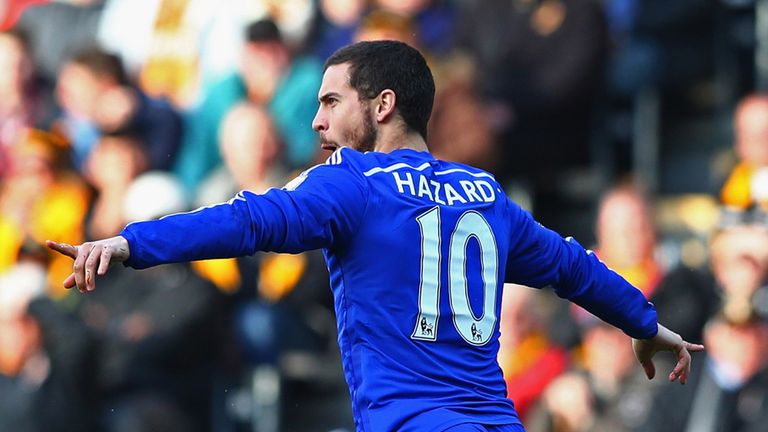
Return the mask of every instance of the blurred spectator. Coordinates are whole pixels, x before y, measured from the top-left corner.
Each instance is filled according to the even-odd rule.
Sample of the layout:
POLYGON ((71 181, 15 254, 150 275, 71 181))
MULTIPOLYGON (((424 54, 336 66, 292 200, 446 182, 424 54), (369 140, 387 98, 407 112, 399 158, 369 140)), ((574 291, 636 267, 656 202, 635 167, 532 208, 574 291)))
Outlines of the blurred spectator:
POLYGON ((99 46, 107 51, 114 53, 121 58, 130 77, 137 77, 151 50, 154 26, 162 0, 145 0, 141 1, 127 0, 107 0, 104 4, 103 10, 99 22, 97 36, 99 46), (129 33, 131 37, 126 37, 129 33))
POLYGON ((368 0, 320 0, 317 29, 315 31, 317 36, 312 45, 312 50, 315 56, 321 61, 325 61, 333 52, 342 47, 352 43, 354 34, 366 10, 368 0))
POLYGON ((90 319, 89 325, 103 343, 97 352, 100 362, 98 370, 98 386, 101 402, 95 412, 101 426, 96 430, 113 431, 203 431, 210 420, 211 376, 212 362, 217 352, 214 334, 218 327, 212 319, 212 309, 216 308, 215 290, 202 291, 207 286, 194 276, 179 269, 167 269, 136 279, 124 276, 121 282, 110 281, 111 298, 104 295, 88 300, 82 307, 83 319, 90 319), (124 290, 122 296, 117 294, 116 290, 124 290), (181 304, 177 298, 185 298, 181 304))
POLYGON ((235 0, 241 3, 242 7, 240 15, 249 23, 256 21, 269 20, 274 22, 283 38, 283 41, 292 52, 302 52, 311 34, 312 24, 317 18, 317 1, 313 0, 235 0))
POLYGON ((718 315, 709 322, 704 329, 705 359, 698 363, 704 367, 693 368, 687 386, 679 386, 666 383, 653 406, 654 415, 649 416, 643 431, 728 432, 754 432, 764 429, 768 403, 768 325, 766 325, 768 294, 768 225, 760 225, 749 222, 727 226, 713 236, 710 246, 711 267, 722 296, 722 307, 718 315))
POLYGON ((613 50, 609 67, 608 87, 612 94, 630 96, 640 89, 654 87, 678 88, 686 87, 712 70, 712 55, 711 26, 717 2, 705 0, 679 0, 674 2, 639 0, 609 0, 604 2, 613 44, 613 50))
POLYGON ((589 146, 593 112, 599 93, 606 58, 607 32, 601 4, 595 0, 558 0, 528 1, 488 0, 471 3, 463 15, 461 45, 471 53, 477 64, 479 91, 488 101, 486 114, 500 139, 500 164, 497 177, 503 182, 514 180, 525 184, 534 199, 534 213, 542 223, 556 230, 574 232, 570 226, 566 229, 558 218, 562 217, 564 192, 569 190, 566 177, 589 166, 589 146))
POLYGON ((68 431, 83 431, 92 430, 93 425, 88 409, 93 401, 93 387, 89 375, 91 368, 91 341, 82 325, 77 321, 61 312, 44 294, 47 288, 46 265, 47 254, 39 244, 28 242, 19 253, 18 261, 11 269, 0 275, 0 431, 34 432, 47 430, 68 431))
POLYGON ((717 284, 721 291, 723 314, 729 321, 739 324, 750 320, 757 316, 768 319, 768 225, 750 225, 729 226, 713 237, 710 248, 711 265, 717 284))
POLYGON ((582 432, 591 431, 595 418, 594 408, 595 402, 587 380, 582 376, 576 373, 567 373, 562 375, 549 385, 543 394, 541 403, 530 416, 526 426, 527 430, 534 432, 582 432))
POLYGON ((10 146, 17 142, 25 128, 40 125, 44 126, 53 119, 53 102, 50 98, 46 87, 36 76, 28 49, 26 36, 22 32, 15 30, 9 30, 0 32, 0 96, 0 180, 10 169, 8 162, 10 146))
MULTIPOLYGON (((0 261, 0 274, 14 263, 23 244, 28 241, 42 242, 47 239, 55 238, 68 243, 82 241, 82 223, 87 210, 88 194, 83 182, 66 168, 65 145, 61 138, 49 133, 29 129, 12 148, 10 171, 0 186, 0 261)), ((48 276, 52 294, 59 295, 63 293, 61 282, 71 271, 71 263, 51 255, 48 276)))
POLYGON ((623 332, 594 318, 583 327, 584 335, 580 353, 582 370, 570 372, 555 379, 545 391, 539 409, 531 415, 531 421, 526 425, 530 430, 545 431, 571 431, 616 432, 636 430, 648 416, 654 415, 650 408, 655 393, 654 382, 649 382, 641 369, 636 367, 631 341, 623 332))
POLYGON ((130 131, 138 136, 145 149, 149 169, 169 169, 175 161, 176 153, 182 137, 182 126, 180 117, 167 102, 150 98, 131 85, 118 57, 97 49, 89 49, 80 52, 66 63, 62 69, 57 86, 57 98, 64 111, 59 127, 71 139, 75 163, 80 169, 97 142, 101 133, 122 133, 130 131))
POLYGON ((435 55, 446 55, 454 46, 456 35, 456 27, 457 13, 449 1, 439 0, 373 0, 375 5, 384 10, 413 20, 415 27, 413 37, 424 50, 435 55))
POLYGON ((213 2, 209 0, 108 0, 105 5, 98 36, 102 46, 121 55, 129 71, 139 77, 139 84, 151 97, 168 99, 181 112, 193 110, 205 97, 205 88, 236 71, 243 40, 242 34, 247 24, 256 20, 272 18, 285 36, 287 44, 292 51, 301 49, 315 12, 315 2, 308 0, 275 1, 271 0, 228 0, 224 2, 213 2), (125 33, 130 33, 132 37, 126 38, 125 33))
POLYGON ((55 82, 63 64, 77 52, 87 48, 95 46, 97 31, 103 8, 103 0, 58 0, 29 6, 25 9, 17 26, 30 35, 30 46, 34 61, 44 79, 51 83, 55 82))
MULTIPOLYGON (((227 115, 223 121, 220 140, 220 150, 225 164, 218 168, 202 186, 198 198, 198 205, 209 205, 229 199, 240 190, 246 189, 259 193, 271 187, 278 187, 286 182, 286 176, 279 163, 280 144, 268 113, 262 107, 250 102, 244 102, 235 106, 227 115)), ((193 263, 193 267, 200 273, 226 291, 237 291, 237 299, 248 301, 257 299, 267 305, 281 302, 299 285, 312 292, 320 291, 327 301, 330 296, 320 254, 259 254, 258 256, 224 260, 208 260, 193 263), (309 264, 314 269, 310 274, 308 268, 309 264)), ((275 358, 277 347, 268 344, 256 357, 261 358, 275 358)), ((270 339, 263 334, 274 333, 276 329, 258 331, 260 340, 270 339)), ((284 323, 279 326, 290 330, 297 325, 284 323)), ((297 316, 294 312, 284 310, 282 315, 297 316)), ((312 298, 318 294, 309 294, 312 298)))
POLYGON ((431 152, 440 159, 463 163, 493 171, 497 168, 496 141, 486 111, 485 103, 478 91, 476 79, 477 73, 474 65, 469 58, 459 55, 454 55, 438 60, 432 69, 435 77, 436 91, 434 106, 429 125, 427 139, 431 152))
MULTIPOLYGON (((99 431, 206 431, 210 423, 211 371, 219 351, 217 342, 220 329, 221 298, 213 286, 195 275, 187 264, 172 264, 141 272, 118 271, 103 278, 99 291, 83 297, 78 308, 78 314, 98 339, 96 375, 100 402, 93 416, 99 423, 99 431)), ((120 219, 127 221, 152 219, 165 214, 185 210, 182 189, 168 174, 153 173, 138 178, 124 191, 125 203, 116 204, 117 209, 126 209, 120 219), (165 200, 147 199, 154 194, 165 194, 165 200)), ((128 142, 108 141, 110 148, 127 152, 128 142)), ((101 169, 108 170, 106 163, 101 169)))
MULTIPOLYGON (((179 109, 185 110, 192 106, 197 96, 201 77, 200 62, 200 46, 204 32, 208 30, 214 13, 214 4, 210 2, 190 0, 159 0, 153 3, 154 20, 148 33, 143 33, 145 53, 140 63, 139 80, 140 87, 152 97, 168 99, 179 109)), ((130 2, 118 2, 115 8, 124 13, 131 9, 126 8, 126 4, 132 7, 132 13, 127 14, 136 22, 142 22, 142 14, 146 14, 145 8, 130 2)), ((126 41, 120 41, 120 45, 127 46, 126 41)), ((103 26, 102 34, 109 30, 103 26)), ((114 15, 108 15, 114 21, 114 15)), ((112 37, 112 46, 116 38, 112 37)), ((142 43, 140 39, 133 43, 142 43)))
POLYGON ((107 135, 102 137, 94 150, 89 157, 86 164, 86 177, 97 193, 86 224, 86 233, 88 238, 101 238, 114 236, 120 232, 127 222, 124 218, 123 203, 127 191, 137 176, 147 169, 147 159, 140 142, 136 136, 127 135, 107 135))
POLYGON ((419 46, 416 36, 414 24, 410 17, 405 16, 382 10, 374 10, 364 17, 360 25, 354 35, 354 42, 381 40, 396 40, 407 43, 412 46, 419 46))
POLYGON ((316 1, 310 0, 259 0, 256 7, 264 11, 261 15, 256 15, 252 18, 259 20, 270 19, 274 21, 278 28, 287 46, 293 51, 300 51, 307 40, 311 26, 312 21, 316 19, 317 9, 316 1))
MULTIPOLYGON (((327 423, 329 428, 348 424, 349 418, 337 415, 338 409, 316 414, 311 425, 303 426, 298 413, 321 405, 319 400, 346 408, 347 397, 342 385, 343 379, 333 361, 337 352, 332 302, 324 261, 319 251, 295 255, 289 254, 261 253, 251 257, 193 262, 193 267, 199 274, 215 283, 222 291, 232 294, 228 298, 232 322, 227 324, 235 338, 231 348, 235 355, 233 364, 226 367, 226 379, 247 390, 254 400, 254 409, 249 416, 256 429, 268 428, 273 421, 282 425, 278 430, 317 430, 327 423), (299 359, 299 363, 293 364, 288 358, 299 359), (328 360, 328 367, 318 364, 328 360)), ((279 159, 281 147, 276 130, 267 111, 253 102, 241 102, 229 111, 221 124, 220 150, 224 164, 213 172, 202 185, 198 195, 199 205, 208 205, 228 199, 239 190, 246 189, 257 192, 284 184, 286 177, 279 159)))
POLYGON ((705 358, 697 359, 699 367, 693 368, 687 385, 682 386, 667 382, 658 395, 643 431, 655 432, 756 432, 764 430, 768 415, 768 326, 764 320, 751 320, 740 323, 731 322, 727 318, 719 317, 706 325, 704 341, 706 347, 705 358))
POLYGON ((499 341, 500 347, 498 362, 503 371, 507 385, 508 397, 514 401, 516 410, 525 423, 530 408, 538 401, 541 394, 550 382, 566 370, 569 360, 565 350, 553 344, 549 339, 546 332, 546 319, 538 292, 527 287, 515 285, 505 285, 503 293, 500 330, 501 334, 499 341))
POLYGON ((760 94, 752 94, 742 99, 736 110, 734 118, 735 149, 738 159, 738 163, 732 171, 721 191, 721 199, 723 204, 736 211, 745 211, 756 205, 768 213, 768 95, 760 94))
POLYGON ((648 198, 635 186, 621 185, 607 193, 601 200, 596 230, 598 244, 595 252, 608 265, 641 290, 656 307, 660 321, 675 328, 676 332, 693 341, 701 341, 704 324, 715 312, 718 306, 718 296, 708 275, 695 269, 680 265, 670 269, 663 268, 659 261, 659 251, 652 205, 648 198))
MULTIPOLYGON (((429 57, 427 52, 428 59, 432 64, 436 87, 435 101, 428 132, 428 143, 432 152, 440 159, 464 163, 488 169, 497 167, 493 162, 495 153, 493 132, 487 117, 484 102, 477 91, 475 67, 469 58, 458 54, 437 59, 429 57)), ((413 19, 405 15, 396 14, 387 10, 374 10, 364 17, 354 36, 354 42, 373 40, 398 40, 419 47, 413 19)))
POLYGON ((244 49, 242 60, 242 78, 246 88, 249 100, 266 107, 270 113, 284 143, 284 155, 287 165, 292 168, 301 167, 313 158, 317 150, 317 138, 311 127, 311 121, 316 110, 316 100, 322 73, 321 65, 310 58, 302 57, 292 57, 275 26, 269 21, 260 21, 250 25, 247 30, 248 43, 244 49))
POLYGON ((98 39, 103 48, 120 55, 129 74, 139 78, 139 84, 153 97, 168 99, 182 112, 192 109, 199 101, 201 87, 233 72, 237 67, 237 60, 242 44, 242 31, 255 12, 253 2, 245 0, 229 0, 222 2, 214 2, 207 0, 141 0, 107 0, 99 26, 98 39))
POLYGON ((276 131, 269 115, 264 109, 250 102, 242 102, 232 108, 223 120, 221 127, 220 146, 219 150, 225 164, 212 172, 200 187, 196 202, 198 206, 209 205, 227 200, 243 189, 261 193, 271 187, 278 187, 285 183, 287 176, 281 170, 279 159, 281 147, 276 131))
POLYGON ((176 171, 188 190, 194 191, 205 176, 220 163, 221 157, 218 150, 221 122, 228 111, 239 101, 247 100, 263 107, 269 114, 283 146, 281 162, 289 169, 301 168, 314 159, 318 148, 316 135, 310 126, 317 107, 317 95, 322 77, 322 65, 307 57, 293 57, 274 23, 268 20, 251 23, 246 30, 246 44, 241 55, 241 73, 224 79, 206 91, 206 95, 200 106, 190 116, 176 171))
POLYGON ((595 252, 606 265, 614 270, 643 292, 646 297, 652 297, 662 278, 664 271, 655 256, 657 243, 655 227, 649 201, 638 188, 628 185, 620 185, 604 195, 599 205, 595 229, 597 242, 595 252))
MULTIPOLYGON (((486 115, 484 103, 478 92, 475 80, 476 72, 471 60, 465 56, 457 55, 430 59, 427 52, 428 59, 432 64, 436 87, 435 103, 429 126, 428 143, 432 152, 439 158, 446 160, 469 164, 488 169, 495 167, 494 160, 495 143, 492 131, 486 115)), ((381 40, 398 40, 419 47, 413 19, 406 16, 393 13, 386 10, 374 10, 364 17, 354 36, 354 41, 381 40)))

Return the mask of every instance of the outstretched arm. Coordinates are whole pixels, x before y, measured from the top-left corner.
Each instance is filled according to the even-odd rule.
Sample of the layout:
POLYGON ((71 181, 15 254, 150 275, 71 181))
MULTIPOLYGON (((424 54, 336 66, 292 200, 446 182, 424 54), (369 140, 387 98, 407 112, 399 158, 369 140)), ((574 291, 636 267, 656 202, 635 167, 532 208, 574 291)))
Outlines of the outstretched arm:
POLYGON ((643 367, 647 377, 651 380, 655 375, 655 366, 652 359, 655 354, 660 351, 670 351, 676 354, 677 359, 677 363, 673 370, 668 377, 672 382, 678 379, 681 384, 685 384, 691 368, 691 357, 690 352, 698 352, 704 350, 704 346, 699 344, 693 344, 685 341, 679 335, 659 324, 657 335, 649 339, 633 339, 633 348, 636 356, 643 367))
POLYGON ((507 265, 506 281, 537 287, 551 285, 559 296, 576 303, 603 320, 621 329, 632 338, 635 354, 650 379, 656 374, 652 359, 657 351, 673 351, 677 356, 677 363, 669 377, 672 382, 678 379, 684 384, 690 371, 691 359, 690 352, 702 351, 705 347, 686 342, 678 335, 658 323, 655 307, 644 298, 643 294, 619 275, 606 267, 594 254, 581 247, 575 240, 562 238, 556 233, 537 224, 529 214, 510 204, 510 208, 518 217, 507 265))
POLYGON ((340 154, 335 158, 336 163, 320 165, 306 171, 283 189, 272 189, 262 194, 243 191, 230 201, 190 212, 170 215, 157 220, 129 224, 117 237, 87 243, 77 246, 48 242, 48 247, 74 259, 73 272, 64 282, 66 288, 77 286, 82 292, 95 289, 95 277, 103 275, 112 262, 121 262, 137 270, 161 264, 216 258, 250 255, 259 250, 294 253, 314 249, 339 246, 351 238, 359 223, 367 205, 366 187, 361 174, 345 162, 355 156, 354 150, 343 149, 344 159, 340 154))
POLYGON ((127 261, 130 255, 130 249, 127 240, 121 236, 114 237, 93 242, 87 242, 77 246, 46 240, 46 245, 51 249, 64 255, 68 256, 74 260, 73 271, 63 282, 64 287, 68 289, 77 286, 81 292, 91 291, 95 289, 95 275, 103 276, 112 263, 127 261))

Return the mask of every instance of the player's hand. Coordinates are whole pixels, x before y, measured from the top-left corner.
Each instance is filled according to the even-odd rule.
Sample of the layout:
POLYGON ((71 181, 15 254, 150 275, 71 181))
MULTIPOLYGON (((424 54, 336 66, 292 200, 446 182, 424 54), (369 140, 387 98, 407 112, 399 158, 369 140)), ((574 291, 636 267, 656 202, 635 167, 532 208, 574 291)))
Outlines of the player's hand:
POLYGON ((669 376, 669 380, 673 382, 678 379, 681 384, 685 384, 689 375, 691 366, 691 357, 690 352, 704 351, 704 345, 694 344, 685 341, 677 334, 658 323, 658 331, 657 335, 649 339, 633 339, 633 348, 636 356, 643 367, 648 378, 651 379, 655 376, 655 368, 652 359, 655 354, 660 351, 670 351, 676 354, 677 360, 676 365, 669 376))
POLYGON ((74 259, 73 271, 63 282, 64 287, 68 289, 76 286, 82 292, 95 290, 95 277, 105 275, 111 263, 126 261, 130 257, 129 244, 123 236, 117 236, 93 242, 87 242, 77 246, 46 240, 46 246, 53 250, 74 259))

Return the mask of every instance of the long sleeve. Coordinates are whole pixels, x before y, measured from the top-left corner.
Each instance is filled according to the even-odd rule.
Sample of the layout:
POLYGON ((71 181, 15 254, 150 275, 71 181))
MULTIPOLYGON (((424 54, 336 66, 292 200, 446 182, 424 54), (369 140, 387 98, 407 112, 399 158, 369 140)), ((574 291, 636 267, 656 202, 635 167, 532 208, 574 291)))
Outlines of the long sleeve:
POLYGON ((601 319, 621 329, 630 336, 636 338, 649 338, 655 336, 657 329, 657 314, 654 306, 644 298, 643 294, 619 275, 605 266, 592 252, 586 250, 572 238, 564 238, 539 224, 526 212, 509 201, 509 209, 513 218, 512 235, 507 263, 505 282, 517 283, 539 288, 551 285, 559 297, 567 299, 581 306, 601 319))
POLYGON ((360 174, 346 166, 324 164, 306 171, 282 189, 272 189, 261 195, 243 190, 229 202, 184 213, 167 216, 155 221, 139 222, 128 225, 121 233, 128 241, 130 248, 130 258, 124 265, 140 269, 164 263, 249 255, 259 251, 270 251, 294 253, 321 248, 332 248, 351 238, 358 226, 367 203, 366 184, 360 174))

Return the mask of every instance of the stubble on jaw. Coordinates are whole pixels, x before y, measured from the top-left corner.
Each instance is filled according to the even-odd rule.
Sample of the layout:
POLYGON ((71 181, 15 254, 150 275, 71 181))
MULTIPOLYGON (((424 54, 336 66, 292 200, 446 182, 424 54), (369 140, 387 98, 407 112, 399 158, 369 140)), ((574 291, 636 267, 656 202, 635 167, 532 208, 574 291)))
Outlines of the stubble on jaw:
POLYGON ((378 131, 373 122, 371 111, 370 109, 362 108, 362 128, 356 128, 349 131, 344 134, 344 140, 349 146, 362 153, 375 150, 375 146, 378 135, 378 131))

